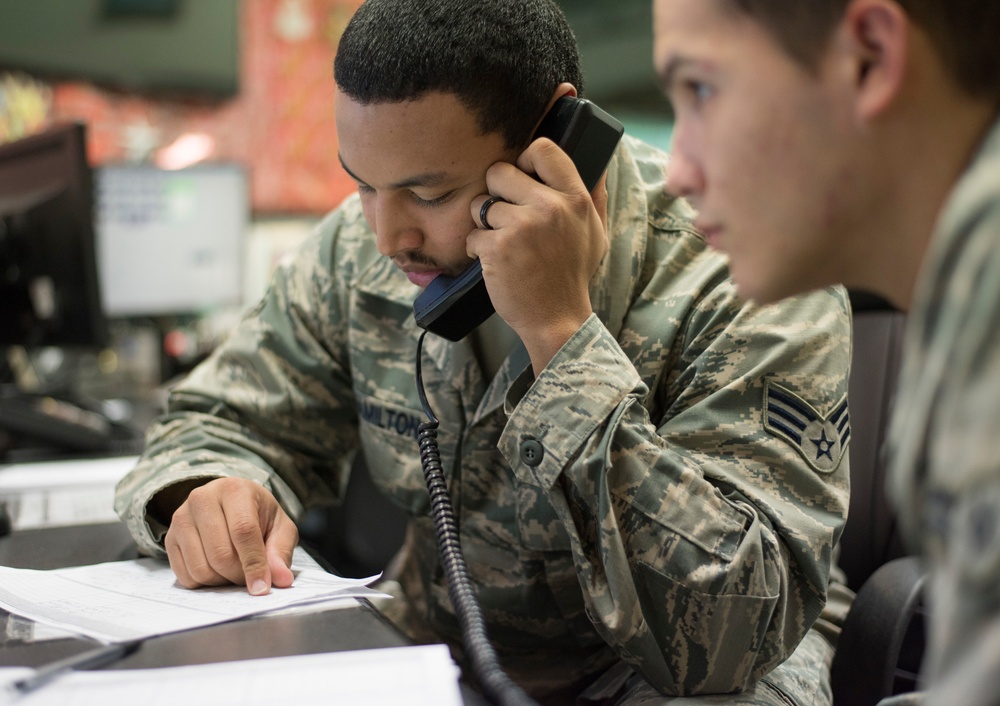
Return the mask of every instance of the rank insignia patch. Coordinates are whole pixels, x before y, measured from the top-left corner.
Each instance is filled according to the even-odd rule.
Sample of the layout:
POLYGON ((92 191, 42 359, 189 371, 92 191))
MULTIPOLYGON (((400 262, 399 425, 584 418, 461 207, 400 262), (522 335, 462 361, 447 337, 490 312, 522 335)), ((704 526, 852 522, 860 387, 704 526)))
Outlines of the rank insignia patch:
POLYGON ((767 381, 765 385, 764 398, 764 426, 771 433, 789 442, 815 470, 821 473, 829 473, 837 467, 847 447, 850 435, 849 413, 846 396, 838 403, 828 417, 824 417, 802 398, 777 384, 767 381))

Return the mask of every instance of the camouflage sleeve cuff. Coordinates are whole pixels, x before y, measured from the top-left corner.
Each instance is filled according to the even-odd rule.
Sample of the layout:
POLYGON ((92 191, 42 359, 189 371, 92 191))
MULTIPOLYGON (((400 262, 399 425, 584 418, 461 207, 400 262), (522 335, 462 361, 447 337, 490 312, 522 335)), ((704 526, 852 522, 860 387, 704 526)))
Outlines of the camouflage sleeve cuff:
POLYGON ((259 483, 272 492, 289 515, 294 519, 302 513, 302 506, 284 482, 260 468, 252 465, 242 465, 238 468, 216 464, 192 465, 179 464, 175 467, 165 469, 158 473, 153 472, 141 461, 119 484, 116 491, 115 510, 126 524, 141 553, 152 556, 165 556, 162 542, 169 526, 148 512, 148 506, 153 497, 170 486, 186 481, 205 478, 242 477, 259 483))
POLYGON ((505 406, 509 419, 498 446, 522 482, 537 482, 549 488, 569 461, 574 458, 595 432, 633 392, 645 389, 638 374, 615 339, 596 315, 592 315, 566 343, 537 378, 533 379, 530 367, 515 380, 508 391, 505 406))

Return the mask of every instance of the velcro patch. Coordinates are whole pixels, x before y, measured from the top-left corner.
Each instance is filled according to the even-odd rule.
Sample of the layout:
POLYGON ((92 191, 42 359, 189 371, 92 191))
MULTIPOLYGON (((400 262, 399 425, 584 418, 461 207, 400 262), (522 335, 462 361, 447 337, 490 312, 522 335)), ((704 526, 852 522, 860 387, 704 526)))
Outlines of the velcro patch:
POLYGON ((829 473, 837 468, 846 449, 850 436, 849 413, 846 394, 826 418, 811 405, 796 394, 777 384, 767 380, 764 391, 764 426, 770 433, 789 442, 818 473, 829 473))

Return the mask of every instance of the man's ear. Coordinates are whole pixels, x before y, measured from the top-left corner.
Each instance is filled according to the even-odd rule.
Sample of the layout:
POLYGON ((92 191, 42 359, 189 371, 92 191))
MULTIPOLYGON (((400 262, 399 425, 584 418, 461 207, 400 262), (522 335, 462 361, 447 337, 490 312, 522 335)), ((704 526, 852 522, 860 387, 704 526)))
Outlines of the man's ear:
POLYGON ((576 97, 578 92, 575 86, 568 82, 563 82, 557 86, 548 104, 547 109, 550 109, 559 98, 568 95, 572 97, 576 97))
POLYGON ((852 0, 845 11, 841 28, 855 57, 856 118, 866 122, 884 113, 898 97, 903 88, 908 63, 910 20, 900 6, 892 0, 852 0))
MULTIPOLYGON (((556 87, 543 113, 543 117, 548 113, 559 98, 566 96, 577 97, 577 88, 568 82, 563 82, 556 87)), ((536 131, 541 122, 541 118, 538 124, 536 124, 535 129, 536 131)))

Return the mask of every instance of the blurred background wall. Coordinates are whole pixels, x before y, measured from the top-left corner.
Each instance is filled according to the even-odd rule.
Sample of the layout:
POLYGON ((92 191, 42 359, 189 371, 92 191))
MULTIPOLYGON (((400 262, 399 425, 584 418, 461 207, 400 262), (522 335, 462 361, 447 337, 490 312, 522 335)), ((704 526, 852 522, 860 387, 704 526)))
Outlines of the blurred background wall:
MULTIPOLYGON (((210 351, 245 308, 258 301, 277 262, 306 237, 319 218, 355 189, 339 165, 334 116, 333 58, 340 35, 361 0, 0 0, 0 144, 59 122, 77 120, 87 124, 87 155, 95 171, 95 224, 105 308, 114 320, 113 364, 99 366, 102 384, 130 367, 143 371, 124 378, 130 386, 139 376, 152 386, 185 370, 210 351), (203 178, 183 167, 222 165, 241 171, 246 197, 209 201, 203 178), (194 304, 156 306, 149 303, 192 294, 197 274, 204 281, 237 283, 194 304), (234 232, 223 235, 208 219, 225 215, 234 232), (169 179, 155 170, 181 170, 169 179), (196 231, 196 215, 207 228, 196 231)), ((629 133, 666 148, 670 137, 670 112, 657 87, 652 67, 650 0, 563 0, 563 7, 580 43, 588 97, 622 120, 629 133)))
MULTIPOLYGON (((79 119, 88 123, 89 156, 94 164, 153 161, 169 167, 203 160, 239 162, 249 168, 252 210, 256 216, 317 215, 326 212, 352 191, 352 183, 339 167, 334 119, 332 65, 338 37, 361 0, 5 0, 0 10, 0 139, 9 139, 50 120, 79 119)), ((589 97, 624 120, 630 132, 662 145, 668 137, 668 112, 657 91, 651 68, 650 3, 646 0, 565 0, 564 7, 580 42, 589 97)))
MULTIPOLYGON (((135 12, 119 17, 106 17, 106 0, 7 0, 0 13, 7 16, 0 33, 18 34, 25 48, 17 58, 8 48, 15 37, 0 37, 0 63, 18 61, 34 80, 44 82, 47 108, 45 120, 82 119, 88 124, 89 155, 94 164, 159 160, 166 166, 199 160, 234 161, 249 167, 252 205, 255 214, 320 213, 332 207, 352 189, 349 180, 339 167, 333 117, 332 61, 337 39, 359 0, 177 0, 165 14, 135 12), (52 54, 52 48, 76 39, 72 54, 99 55, 110 37, 119 36, 131 29, 137 46, 123 44, 107 63, 74 67, 72 56, 61 62, 34 60, 26 48, 40 46, 43 56, 52 54), (181 59, 187 53, 198 55, 198 45, 211 42, 223 50, 200 59, 202 69, 214 69, 220 78, 214 84, 193 73, 181 59), (145 74, 112 73, 105 66, 133 62, 145 56, 150 67, 145 74), (207 25, 216 31, 208 36, 196 34, 194 30, 207 25), (40 13, 39 7, 59 8, 51 13, 40 13), (167 37, 159 46, 150 40, 167 37), (76 34, 66 38, 74 26, 76 34)), ((157 5, 139 2, 134 7, 157 5)))

